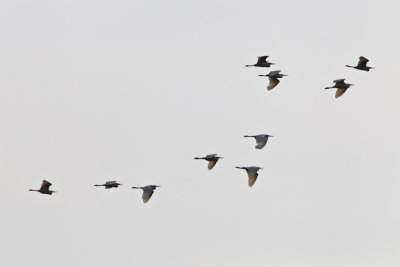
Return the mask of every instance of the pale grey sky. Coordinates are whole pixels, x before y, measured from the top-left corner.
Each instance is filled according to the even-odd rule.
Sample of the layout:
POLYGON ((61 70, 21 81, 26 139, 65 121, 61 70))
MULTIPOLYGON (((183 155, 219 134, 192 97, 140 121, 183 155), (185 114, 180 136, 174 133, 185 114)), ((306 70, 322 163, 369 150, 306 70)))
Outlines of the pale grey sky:
POLYGON ((350 267, 400 266, 400 181, 399 177, 400 143, 398 70, 400 39, 399 1, 102 1, 7 1, 0 2, 0 119, 3 127, 0 133, 0 176, 2 180, 0 235, 0 266, 204 266, 350 267), (266 92, 267 78, 256 76, 277 68, 287 75, 274 90, 266 92), (233 166, 259 165, 264 168, 253 188, 248 188, 246 174, 233 166), (333 91, 322 89, 340 77, 355 85, 337 100, 333 91), (148 184, 161 184, 148 204, 142 204, 140 192, 129 188, 148 184), (260 133, 275 135, 263 150, 254 150, 254 141, 241 136, 260 133), (206 162, 192 160, 210 153, 218 153, 224 157, 211 172, 206 169, 206 162), (244 64, 253 64, 259 55, 268 55, 277 65, 272 68, 244 68, 244 64), (345 64, 355 65, 360 55, 367 57, 374 69, 368 73, 346 68, 345 64), (42 179, 50 180, 58 194, 49 196, 27 191, 39 187, 42 179), (122 188, 105 191, 92 185, 114 179, 124 184, 122 188))

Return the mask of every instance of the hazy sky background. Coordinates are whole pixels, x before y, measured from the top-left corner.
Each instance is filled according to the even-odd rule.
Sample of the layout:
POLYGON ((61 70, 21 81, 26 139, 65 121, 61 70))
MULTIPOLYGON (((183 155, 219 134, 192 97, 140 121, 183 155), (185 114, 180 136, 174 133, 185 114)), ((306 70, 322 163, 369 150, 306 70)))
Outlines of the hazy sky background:
POLYGON ((400 22, 398 1, 63 1, 16 1, 0 1, 0 165, 0 175, 2 180, 0 234, 1 266, 271 266, 283 267, 346 266, 352 267, 399 266, 400 262, 400 141, 399 74, 400 22), (267 92, 267 78, 256 76, 277 69, 288 75, 274 90, 267 92), (337 100, 334 91, 322 89, 340 77, 355 85, 337 100), (248 188, 246 173, 233 166, 264 166, 254 187, 248 188), (149 184, 161 184, 147 205, 141 202, 141 192, 129 188, 149 184), (274 134, 263 151, 254 149, 255 141, 241 136, 261 133, 274 134), (254 64, 257 56, 268 55, 277 65, 272 68, 244 68, 244 64, 254 64), (369 73, 346 68, 344 64, 355 65, 361 55, 370 59, 370 65, 376 68, 369 73), (192 159, 210 153, 217 153, 225 157, 209 172, 206 162, 192 159), (27 191, 39 188, 42 178, 51 181, 58 194, 50 196, 27 191), (92 185, 118 179, 124 186, 116 190, 105 190, 92 185))

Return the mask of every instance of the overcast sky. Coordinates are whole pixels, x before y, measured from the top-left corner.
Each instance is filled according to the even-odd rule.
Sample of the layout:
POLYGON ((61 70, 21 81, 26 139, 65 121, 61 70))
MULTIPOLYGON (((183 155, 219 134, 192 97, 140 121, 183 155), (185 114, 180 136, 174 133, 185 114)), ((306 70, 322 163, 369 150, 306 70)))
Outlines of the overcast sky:
POLYGON ((204 266, 350 267, 400 266, 400 141, 399 74, 400 22, 398 1, 153 1, 81 1, 7 0, 0 2, 0 175, 2 183, 0 232, 1 266, 83 266, 204 266), (287 75, 275 89, 267 91, 268 78, 256 76, 272 70, 280 70, 287 75), (323 90, 339 77, 354 85, 342 97, 335 99, 335 90, 323 90), (254 187, 248 188, 246 173, 234 166, 264 166, 254 187), (129 187, 161 184, 147 204, 142 203, 140 192, 129 187), (263 150, 256 150, 254 140, 242 136, 262 133, 274 135, 263 150), (206 163, 192 158, 218 152, 223 158, 210 172, 206 163), (361 55, 370 59, 369 65, 376 68, 369 72, 346 68, 344 64, 355 65, 361 55), (50 196, 27 191, 40 188, 42 178, 52 182, 57 194, 50 196), (270 68, 243 68, 247 64, 254 64, 261 54, 278 64, 270 68), (107 190, 92 185, 114 179, 123 184, 122 188, 107 190))

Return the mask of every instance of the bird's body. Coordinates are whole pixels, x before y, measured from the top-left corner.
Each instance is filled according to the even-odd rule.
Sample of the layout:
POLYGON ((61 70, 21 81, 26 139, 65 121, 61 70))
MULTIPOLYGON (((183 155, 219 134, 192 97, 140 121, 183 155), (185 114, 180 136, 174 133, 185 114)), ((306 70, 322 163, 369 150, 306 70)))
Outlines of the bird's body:
POLYGON ((275 63, 269 62, 266 60, 268 57, 269 56, 261 56, 259 57, 258 58, 257 63, 252 65, 245 65, 245 67, 253 67, 251 66, 258 67, 270 67, 271 65, 275 65, 275 63))
POLYGON ((108 181, 104 184, 100 184, 102 185, 97 184, 93 186, 103 186, 106 188, 104 189, 119 188, 117 187, 123 185, 121 184, 116 181, 108 181))
POLYGON ((356 69, 366 71, 370 71, 368 70, 373 69, 373 67, 366 66, 368 65, 366 64, 370 61, 368 59, 362 56, 360 56, 359 59, 357 66, 344 65, 347 67, 353 68, 356 69))
POLYGON ((337 98, 344 94, 349 87, 354 85, 352 84, 348 84, 344 82, 346 80, 344 79, 338 79, 333 81, 335 84, 334 86, 330 87, 325 87, 325 89, 329 89, 336 88, 337 90, 335 96, 335 98, 337 98))
POLYGON ((49 182, 45 180, 44 181, 43 179, 42 184, 39 190, 29 189, 29 191, 34 191, 44 194, 53 195, 51 194, 55 193, 57 192, 49 189, 49 188, 52 184, 49 182))
POLYGON ((264 75, 258 75, 260 76, 264 76, 269 78, 269 85, 267 87, 268 90, 271 90, 277 86, 280 82, 279 78, 282 78, 287 75, 279 73, 281 72, 281 70, 277 70, 275 71, 270 71, 268 74, 264 75))
POLYGON ((260 169, 264 169, 262 167, 252 166, 248 167, 237 167, 235 168, 242 169, 246 170, 246 171, 248 175, 248 183, 249 187, 252 187, 256 181, 258 176, 258 172, 260 169))
POLYGON ((261 149, 265 146, 267 142, 269 137, 273 137, 272 135, 262 134, 258 135, 251 135, 253 136, 246 135, 243 137, 251 137, 255 138, 256 142, 256 144, 255 148, 257 149, 261 149))
POLYGON ((196 157, 193 159, 201 159, 205 160, 209 162, 208 165, 208 169, 210 170, 215 166, 219 159, 221 159, 224 157, 220 157, 216 155, 218 154, 209 154, 205 157, 196 157))
POLYGON ((148 186, 138 187, 131 187, 134 189, 141 189, 143 190, 142 199, 144 203, 147 203, 153 194, 155 189, 161 186, 155 185, 146 185, 148 186))

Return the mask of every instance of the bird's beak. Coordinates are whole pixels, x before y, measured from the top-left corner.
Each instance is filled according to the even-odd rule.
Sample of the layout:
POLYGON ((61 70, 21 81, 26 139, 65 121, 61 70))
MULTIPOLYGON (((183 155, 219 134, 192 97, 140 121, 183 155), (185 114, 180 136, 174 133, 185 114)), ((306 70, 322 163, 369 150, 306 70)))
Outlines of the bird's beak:
POLYGON ((269 63, 272 65, 276 65, 276 63, 271 63, 273 62, 269 63))
POLYGON ((263 77, 268 75, 257 75, 261 77, 263 77))

